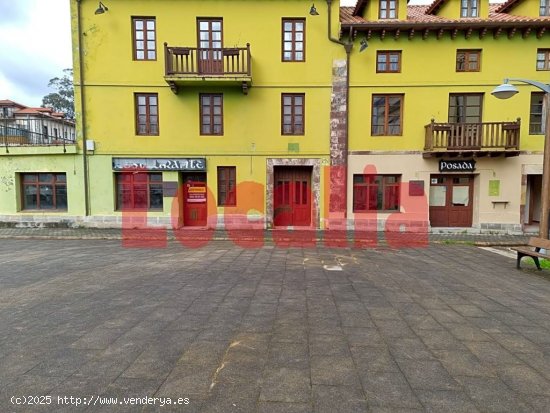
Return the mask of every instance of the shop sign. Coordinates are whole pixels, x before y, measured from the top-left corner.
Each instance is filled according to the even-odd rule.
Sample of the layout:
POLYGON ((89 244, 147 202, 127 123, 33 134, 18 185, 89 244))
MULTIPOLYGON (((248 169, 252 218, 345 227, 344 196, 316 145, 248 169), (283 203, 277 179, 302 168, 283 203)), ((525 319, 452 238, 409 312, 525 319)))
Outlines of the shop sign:
POLYGON ((113 170, 138 169, 157 171, 161 170, 172 171, 206 171, 206 158, 113 158, 112 162, 113 166, 113 170))
POLYGON ((475 160, 439 160, 439 172, 471 172, 475 171, 475 160))
POLYGON ((189 184, 187 184, 187 197, 186 201, 192 203, 205 203, 206 201, 206 194, 207 194, 205 186, 192 186, 189 184))

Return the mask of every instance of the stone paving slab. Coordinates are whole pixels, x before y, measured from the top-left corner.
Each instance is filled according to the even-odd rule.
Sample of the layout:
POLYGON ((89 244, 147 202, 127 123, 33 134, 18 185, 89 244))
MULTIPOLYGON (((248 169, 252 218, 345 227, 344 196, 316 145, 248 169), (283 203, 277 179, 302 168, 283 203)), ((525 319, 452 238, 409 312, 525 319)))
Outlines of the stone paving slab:
POLYGON ((278 248, 272 244, 253 249, 238 248, 230 241, 215 241, 202 248, 185 248, 173 240, 164 248, 124 248, 120 241, 3 239, 0 243, 0 412, 425 412, 549 412, 550 404, 550 271, 516 270, 514 259, 468 245, 429 244, 422 248, 278 248), (125 405, 124 398, 131 398, 188 398, 188 405, 125 405), (53 404, 34 406, 10 403, 25 396, 51 396, 53 404), (86 400, 87 405, 71 405, 64 396, 86 400))

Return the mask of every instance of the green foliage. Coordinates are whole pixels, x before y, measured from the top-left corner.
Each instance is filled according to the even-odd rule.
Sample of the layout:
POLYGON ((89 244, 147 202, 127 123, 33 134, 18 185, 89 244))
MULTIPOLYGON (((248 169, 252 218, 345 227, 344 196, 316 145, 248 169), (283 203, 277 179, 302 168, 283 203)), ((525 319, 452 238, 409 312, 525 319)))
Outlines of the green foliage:
POLYGON ((61 112, 65 114, 68 119, 75 119, 74 98, 73 75, 73 68, 68 68, 63 70, 63 76, 51 78, 47 86, 56 90, 56 92, 50 93, 42 98, 42 107, 46 107, 51 108, 57 112, 61 112))

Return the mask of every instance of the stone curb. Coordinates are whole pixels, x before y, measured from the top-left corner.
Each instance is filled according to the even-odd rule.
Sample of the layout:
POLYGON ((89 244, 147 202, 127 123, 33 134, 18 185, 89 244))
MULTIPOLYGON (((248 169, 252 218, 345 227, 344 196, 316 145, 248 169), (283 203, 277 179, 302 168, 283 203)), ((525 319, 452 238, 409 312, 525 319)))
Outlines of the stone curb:
MULTIPOLYGON (((120 235, 26 235, 22 235, 15 234, 11 235, 0 235, 0 239, 33 240, 94 240, 115 241, 130 240, 153 241, 159 240, 159 238, 138 236, 128 236, 124 238, 120 235)), ((443 245, 464 245, 480 247, 489 247, 493 246, 502 247, 510 247, 522 245, 526 245, 526 243, 521 241, 486 241, 464 240, 457 240, 449 239, 447 240, 430 240, 428 244, 443 245)), ((208 238, 201 237, 185 238, 189 240, 204 241, 233 241, 228 237, 218 237, 208 238)), ((386 240, 379 240, 377 246, 387 246, 386 240)), ((332 242, 341 242, 350 241, 349 239, 331 239, 332 242)), ((258 238, 240 238, 241 241, 256 241, 258 238)), ((293 239, 281 239, 280 242, 300 242, 293 239)), ((168 241, 175 241, 176 237, 170 235, 166 236, 168 241)), ((317 237, 310 241, 319 242, 323 242, 322 238, 317 237)), ((272 238, 263 240, 268 244, 273 244, 272 238)))

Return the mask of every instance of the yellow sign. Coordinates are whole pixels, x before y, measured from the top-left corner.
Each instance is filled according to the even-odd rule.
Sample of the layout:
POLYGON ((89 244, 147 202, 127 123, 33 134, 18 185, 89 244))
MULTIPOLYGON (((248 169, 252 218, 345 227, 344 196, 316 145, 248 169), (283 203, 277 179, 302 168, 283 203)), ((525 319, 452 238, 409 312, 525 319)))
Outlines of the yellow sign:
POLYGON ((206 193, 206 187, 190 187, 188 190, 189 193, 206 193))
POLYGON ((500 180, 490 180, 489 183, 489 196, 499 196, 500 194, 500 180))

